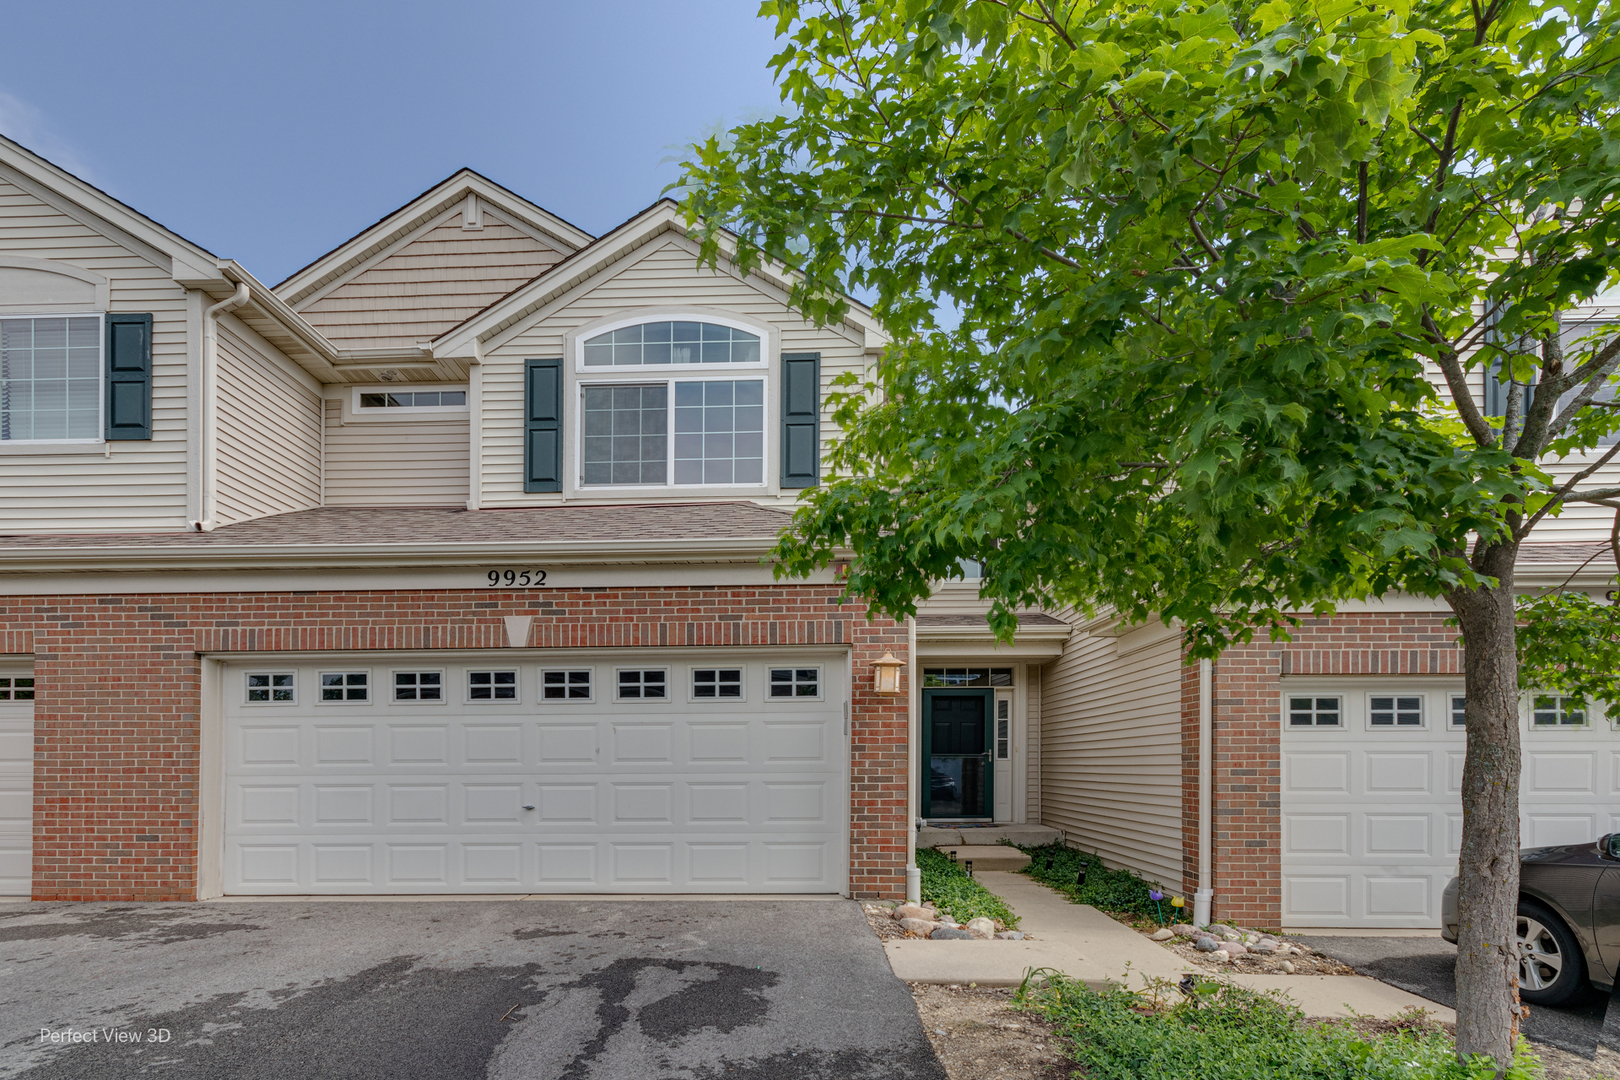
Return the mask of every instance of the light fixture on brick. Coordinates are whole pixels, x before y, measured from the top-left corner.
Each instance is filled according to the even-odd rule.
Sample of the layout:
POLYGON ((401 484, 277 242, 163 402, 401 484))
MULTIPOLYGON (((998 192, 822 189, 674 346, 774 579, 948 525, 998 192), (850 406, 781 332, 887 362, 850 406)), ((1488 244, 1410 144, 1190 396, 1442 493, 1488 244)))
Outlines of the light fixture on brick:
POLYGON ((875 670, 875 689, 878 694, 894 695, 900 693, 900 671, 906 666, 904 662, 894 657, 891 651, 886 650, 883 656, 871 664, 875 670))

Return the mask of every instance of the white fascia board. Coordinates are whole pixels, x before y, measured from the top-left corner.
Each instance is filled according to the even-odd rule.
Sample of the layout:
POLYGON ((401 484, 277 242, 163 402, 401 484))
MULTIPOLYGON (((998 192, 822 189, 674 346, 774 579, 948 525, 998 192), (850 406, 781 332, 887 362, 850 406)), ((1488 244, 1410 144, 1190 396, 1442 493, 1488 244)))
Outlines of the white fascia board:
POLYGON ((0 135, 0 176, 97 232, 107 236, 171 273, 177 282, 214 277, 216 256, 20 145, 0 135))
POLYGON ((10 549, 0 553, 0 574, 149 569, 251 569, 321 567, 398 567, 481 566, 496 562, 548 560, 578 565, 625 563, 683 564, 698 561, 731 562, 762 558, 776 545, 775 537, 733 540, 659 540, 568 542, 513 541, 459 544, 444 543, 172 546, 147 545, 10 549))
POLYGON ((917 647, 918 659, 933 661, 947 660, 968 663, 995 663, 1020 660, 1046 661, 1060 657, 1063 652, 1062 643, 1057 641, 1017 641, 1012 645, 999 644, 990 639, 979 641, 969 640, 945 641, 919 636, 917 647))
POLYGON ((354 266, 395 245, 426 221, 439 216, 465 199, 469 192, 573 251, 589 245, 594 238, 535 204, 464 168, 281 283, 276 290, 291 303, 302 303, 317 290, 350 273, 354 266))

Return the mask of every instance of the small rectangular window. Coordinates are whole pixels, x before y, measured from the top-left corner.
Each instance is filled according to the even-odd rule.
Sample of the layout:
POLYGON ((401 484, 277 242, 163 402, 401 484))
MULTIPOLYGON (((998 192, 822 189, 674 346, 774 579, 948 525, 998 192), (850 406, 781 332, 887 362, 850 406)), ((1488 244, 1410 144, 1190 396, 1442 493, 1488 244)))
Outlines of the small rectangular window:
POLYGON ((996 758, 1003 760, 1008 759, 1010 744, 1010 720, 1006 718, 1005 710, 997 719, 996 738, 996 758))
POLYGON ((373 410, 465 408, 467 403, 467 392, 463 390, 410 391, 391 390, 372 392, 360 392, 357 406, 361 410, 373 410))
POLYGON ((1537 695, 1535 699, 1535 708, 1533 712, 1533 725, 1537 727, 1577 727, 1586 725, 1586 705, 1584 701, 1560 695, 1537 695))
POLYGON ((1336 727, 1341 725, 1340 699, 1336 696, 1297 696, 1289 698, 1289 727, 1336 727))
POLYGON ((772 668, 770 674, 770 696, 774 698, 805 697, 816 697, 819 693, 819 668, 772 668))
POLYGON ((1423 723, 1422 696, 1376 696, 1369 697, 1369 721, 1372 726, 1387 727, 1421 727, 1423 723))
POLYGON ((718 698, 741 699, 743 695, 742 669, 694 669, 692 673, 693 677, 692 696, 696 698, 718 698))
POLYGON ((926 668, 923 681, 925 687, 979 687, 986 686, 1007 687, 1013 685, 1013 668, 926 668))
POLYGON ((394 701, 443 701, 443 678, 441 672, 394 672, 394 701))
POLYGON ((31 677, 0 677, 0 702, 9 701, 30 701, 35 699, 35 680, 31 677))
POLYGON ((336 672, 320 674, 322 699, 327 702, 352 701, 369 701, 369 678, 367 672, 336 672))
POLYGON ((1455 728, 1464 728, 1466 723, 1466 697, 1462 695, 1451 695, 1450 700, 1450 715, 1451 725, 1455 728))
POLYGON ((247 673, 246 678, 246 700, 250 703, 295 703, 295 675, 291 673, 247 673))
POLYGON ((474 701, 487 701, 500 700, 515 701, 517 697, 517 671, 472 671, 468 673, 468 699, 474 701))
POLYGON ((665 699, 667 695, 667 672, 662 669, 637 669, 618 671, 618 698, 623 699, 665 699))
POLYGON ((591 672, 588 668, 584 670, 550 670, 542 672, 542 695, 545 700, 588 700, 592 697, 591 672))

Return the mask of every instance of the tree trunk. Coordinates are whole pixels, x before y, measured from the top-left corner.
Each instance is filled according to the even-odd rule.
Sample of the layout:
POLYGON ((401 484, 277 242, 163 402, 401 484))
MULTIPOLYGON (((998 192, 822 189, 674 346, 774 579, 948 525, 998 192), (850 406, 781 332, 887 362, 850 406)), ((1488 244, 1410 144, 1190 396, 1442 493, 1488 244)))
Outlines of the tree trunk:
POLYGON ((1466 697, 1466 752, 1462 783, 1463 819, 1460 868, 1456 1043, 1459 1056, 1486 1053, 1504 1070, 1512 1060, 1519 1013, 1516 909, 1519 890, 1519 789, 1521 759, 1513 577, 1516 543, 1476 552, 1476 568, 1498 579, 1496 588, 1454 591, 1446 598, 1458 618, 1463 637, 1466 697))

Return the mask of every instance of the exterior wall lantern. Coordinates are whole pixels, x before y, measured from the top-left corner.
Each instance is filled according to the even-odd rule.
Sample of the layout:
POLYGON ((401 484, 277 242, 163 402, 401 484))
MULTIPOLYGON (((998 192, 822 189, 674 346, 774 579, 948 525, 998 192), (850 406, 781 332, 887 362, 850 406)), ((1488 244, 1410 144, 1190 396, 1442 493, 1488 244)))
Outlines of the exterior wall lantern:
POLYGON ((875 673, 875 690, 877 694, 895 695, 900 693, 900 672, 906 666, 905 662, 894 657, 887 649, 882 657, 872 662, 875 673))

